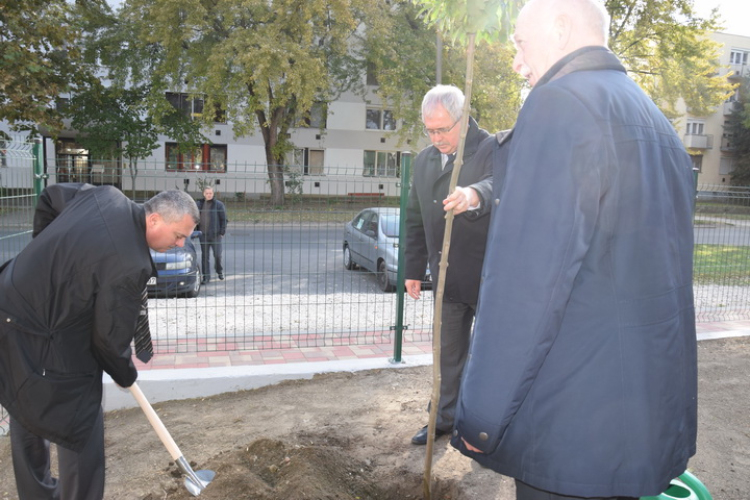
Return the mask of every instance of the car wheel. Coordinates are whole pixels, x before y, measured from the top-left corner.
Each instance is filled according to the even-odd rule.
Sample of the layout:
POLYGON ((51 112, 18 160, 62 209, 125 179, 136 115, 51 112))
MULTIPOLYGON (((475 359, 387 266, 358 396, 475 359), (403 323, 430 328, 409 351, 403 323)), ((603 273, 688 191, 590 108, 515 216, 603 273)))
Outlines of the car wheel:
POLYGON ((185 294, 189 298, 194 298, 198 296, 200 291, 201 285, 201 274, 202 273, 198 272, 195 277, 195 281, 192 288, 185 294))
POLYGON ((344 245, 343 253, 344 265, 347 270, 351 270, 354 268, 354 264, 352 260, 351 251, 348 245, 344 245))
POLYGON ((378 264, 377 278, 380 289, 384 292, 392 292, 394 289, 393 285, 390 283, 387 272, 386 267, 385 261, 381 260, 378 264))

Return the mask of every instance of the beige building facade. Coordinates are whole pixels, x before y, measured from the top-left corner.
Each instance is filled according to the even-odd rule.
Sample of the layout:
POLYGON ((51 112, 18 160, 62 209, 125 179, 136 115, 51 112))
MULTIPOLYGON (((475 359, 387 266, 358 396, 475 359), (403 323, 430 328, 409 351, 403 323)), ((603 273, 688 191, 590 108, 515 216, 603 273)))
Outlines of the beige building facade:
MULTIPOLYGON (((698 173, 697 181, 699 190, 710 191, 720 191, 726 189, 730 184, 733 165, 731 136, 726 129, 732 111, 737 104, 738 90, 709 116, 692 116, 688 110, 678 123, 678 130, 693 159, 694 167, 698 173)), ((721 45, 719 74, 724 75, 733 83, 740 83, 742 77, 750 75, 750 37, 717 32, 711 37, 721 45)))

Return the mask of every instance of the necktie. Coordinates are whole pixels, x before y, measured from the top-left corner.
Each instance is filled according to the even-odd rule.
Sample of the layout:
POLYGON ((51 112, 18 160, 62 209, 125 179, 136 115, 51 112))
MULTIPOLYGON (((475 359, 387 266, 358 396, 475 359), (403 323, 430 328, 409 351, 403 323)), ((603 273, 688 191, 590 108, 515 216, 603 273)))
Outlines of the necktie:
POLYGON ((146 363, 153 357, 153 350, 148 317, 148 300, 147 289, 144 288, 139 316, 134 337, 136 356, 142 363, 146 363))
POLYGON ((446 155, 448 159, 443 167, 443 170, 453 166, 456 155, 456 153, 446 155))

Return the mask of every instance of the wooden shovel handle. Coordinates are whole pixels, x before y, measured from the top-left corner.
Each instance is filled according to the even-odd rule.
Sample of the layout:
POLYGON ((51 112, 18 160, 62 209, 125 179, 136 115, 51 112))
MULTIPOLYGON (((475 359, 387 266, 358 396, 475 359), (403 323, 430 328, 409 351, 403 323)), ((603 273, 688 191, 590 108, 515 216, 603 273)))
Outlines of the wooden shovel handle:
POLYGON ((174 440, 151 405, 148 401, 138 385, 134 382, 129 389, 143 411, 160 439, 172 457, 175 461, 183 456, 174 440))

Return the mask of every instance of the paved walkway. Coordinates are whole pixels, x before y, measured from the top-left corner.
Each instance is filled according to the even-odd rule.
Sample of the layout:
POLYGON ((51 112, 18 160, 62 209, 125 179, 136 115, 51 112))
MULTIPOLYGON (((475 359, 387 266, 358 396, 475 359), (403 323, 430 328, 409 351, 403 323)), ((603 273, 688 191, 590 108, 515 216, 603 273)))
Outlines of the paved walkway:
MULTIPOLYGON (((196 352, 158 354, 146 365, 134 358, 138 370, 213 368, 254 365, 272 365, 309 362, 347 361, 372 358, 389 359, 393 358, 393 344, 375 344, 371 345, 312 347, 264 350, 196 352)), ((750 335, 750 320, 697 323, 698 340, 736 336, 750 335)), ((407 342, 402 346, 402 357, 406 358, 417 355, 431 354, 431 341, 407 342)))

